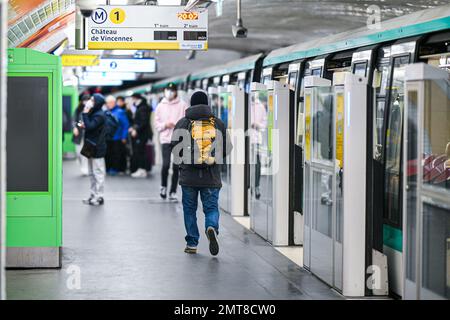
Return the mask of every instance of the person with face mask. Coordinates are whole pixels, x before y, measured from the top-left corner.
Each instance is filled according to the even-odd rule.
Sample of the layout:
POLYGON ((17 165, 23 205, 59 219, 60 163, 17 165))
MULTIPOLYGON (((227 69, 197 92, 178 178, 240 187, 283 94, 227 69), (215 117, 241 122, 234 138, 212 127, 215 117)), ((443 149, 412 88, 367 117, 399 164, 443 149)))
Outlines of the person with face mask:
MULTIPOLYGON (((163 165, 161 172, 161 183, 160 194, 161 198, 166 199, 167 197, 167 188, 169 172, 171 161, 171 138, 176 123, 185 116, 185 111, 189 106, 177 96, 177 87, 174 83, 170 83, 164 91, 164 97, 158 105, 155 112, 155 127, 159 134, 159 140, 161 145, 163 165)), ((176 193, 178 181, 178 166, 174 164, 172 167, 173 171, 171 185, 169 195, 169 200, 173 201, 177 201, 176 193)))
POLYGON ((132 160, 132 167, 136 168, 135 172, 131 174, 131 177, 136 178, 147 178, 146 161, 146 147, 147 141, 152 139, 152 130, 150 124, 151 109, 144 98, 139 93, 134 93, 131 97, 136 110, 134 113, 133 124, 129 130, 132 140, 132 147, 133 151, 132 160))

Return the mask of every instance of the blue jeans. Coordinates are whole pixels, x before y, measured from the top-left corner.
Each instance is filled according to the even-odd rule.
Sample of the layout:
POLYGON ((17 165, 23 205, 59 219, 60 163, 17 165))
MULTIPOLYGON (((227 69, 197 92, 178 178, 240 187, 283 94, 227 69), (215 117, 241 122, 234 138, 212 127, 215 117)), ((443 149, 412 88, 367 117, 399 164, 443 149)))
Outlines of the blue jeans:
POLYGON ((185 239, 189 247, 197 247, 200 237, 197 222, 196 214, 198 203, 198 195, 200 192, 200 197, 203 205, 203 209, 205 216, 205 230, 209 227, 213 227, 218 234, 219 224, 219 212, 218 201, 220 188, 199 188, 182 186, 182 202, 184 214, 184 221, 187 234, 185 239))

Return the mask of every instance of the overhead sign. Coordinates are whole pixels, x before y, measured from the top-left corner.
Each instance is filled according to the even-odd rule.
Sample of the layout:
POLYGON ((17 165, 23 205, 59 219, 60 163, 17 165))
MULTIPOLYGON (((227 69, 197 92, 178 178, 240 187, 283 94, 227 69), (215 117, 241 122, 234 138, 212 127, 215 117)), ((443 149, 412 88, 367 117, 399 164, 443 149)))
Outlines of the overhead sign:
POLYGON ((100 59, 98 66, 87 67, 85 70, 95 72, 133 72, 148 73, 152 73, 156 72, 156 60, 153 58, 146 58, 142 59, 100 59))
POLYGON ((61 56, 62 60, 62 65, 65 66, 69 67, 88 66, 95 66, 99 64, 99 57, 96 55, 81 55, 69 54, 67 55, 63 55, 61 56))
POLYGON ((88 20, 87 37, 88 49, 93 50, 135 49, 140 50, 207 50, 208 30, 208 11, 196 12, 185 12, 183 6, 102 6, 96 9, 88 20))
POLYGON ((124 83, 123 82, 122 80, 112 80, 106 79, 108 80, 93 79, 95 80, 89 79, 82 79, 82 77, 79 81, 79 85, 82 86, 90 87, 105 86, 120 86, 124 83))
POLYGON ((101 81, 109 79, 110 80, 116 80, 131 81, 136 80, 136 73, 132 72, 84 72, 81 78, 84 80, 90 80, 95 81, 98 79, 101 81))

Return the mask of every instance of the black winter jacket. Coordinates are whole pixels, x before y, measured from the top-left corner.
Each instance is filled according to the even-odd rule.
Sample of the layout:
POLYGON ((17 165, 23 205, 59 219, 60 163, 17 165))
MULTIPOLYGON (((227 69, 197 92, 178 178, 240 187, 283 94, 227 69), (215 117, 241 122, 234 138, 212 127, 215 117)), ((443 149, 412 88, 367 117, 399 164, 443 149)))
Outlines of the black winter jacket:
POLYGON ((216 151, 216 155, 223 154, 222 164, 215 164, 206 168, 202 169, 195 167, 194 165, 181 163, 179 169, 180 177, 179 184, 182 186, 193 187, 216 188, 222 187, 221 176, 222 167, 225 163, 225 157, 231 152, 232 148, 231 141, 224 124, 221 120, 215 117, 212 113, 211 107, 206 105, 197 105, 189 107, 186 111, 186 116, 179 121, 176 125, 172 137, 171 145, 174 152, 174 161, 180 163, 183 156, 182 152, 176 153, 181 148, 175 148, 178 144, 182 143, 182 149, 186 149, 186 146, 190 146, 192 141, 190 135, 186 142, 183 139, 181 130, 189 130, 191 120, 198 120, 207 119, 214 117, 217 130, 219 131, 222 136, 223 145, 215 147, 217 151, 220 146, 220 152, 216 151))
POLYGON ((107 148, 104 132, 105 119, 105 115, 102 109, 104 102, 96 101, 94 107, 87 113, 83 113, 83 122, 85 127, 84 138, 85 141, 88 140, 96 144, 97 148, 95 158, 101 158, 105 157, 107 148))
POLYGON ((145 101, 146 100, 142 100, 140 104, 136 108, 136 110, 133 121, 133 127, 137 132, 137 136, 135 139, 142 143, 146 143, 148 139, 152 139, 153 133, 152 135, 152 130, 150 124, 151 109, 145 101))

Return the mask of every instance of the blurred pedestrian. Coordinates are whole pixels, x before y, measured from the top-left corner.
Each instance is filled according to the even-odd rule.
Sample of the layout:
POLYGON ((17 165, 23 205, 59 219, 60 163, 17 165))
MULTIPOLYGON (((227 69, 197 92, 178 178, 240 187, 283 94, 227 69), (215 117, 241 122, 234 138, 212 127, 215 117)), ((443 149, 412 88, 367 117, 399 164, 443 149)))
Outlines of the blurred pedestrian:
POLYGON ((128 118, 125 111, 119 107, 116 101, 115 97, 110 95, 106 99, 106 105, 108 109, 118 122, 118 127, 111 141, 107 141, 107 151, 105 160, 106 162, 106 170, 109 175, 115 175, 119 173, 124 173, 126 170, 126 148, 127 140, 128 136, 129 124, 128 118))
POLYGON ((105 114, 102 109, 105 103, 103 95, 96 93, 86 103, 82 114, 85 131, 83 148, 80 152, 88 158, 88 165, 91 184, 90 191, 90 197, 82 202, 89 205, 103 205, 104 201, 103 194, 104 194, 105 172, 105 158, 107 148, 106 144, 104 131, 105 127, 105 114))
POLYGON ((133 105, 135 107, 135 111, 133 121, 133 125, 128 129, 131 136, 133 153, 132 158, 136 171, 130 175, 135 178, 146 178, 147 174, 146 165, 147 161, 146 150, 147 141, 152 139, 152 131, 150 123, 151 110, 146 101, 139 93, 135 93, 131 96, 133 105))
MULTIPOLYGON (((159 140, 161 145, 162 157, 162 162, 160 195, 164 200, 167 196, 167 190, 169 171, 171 163, 171 137, 176 123, 185 116, 185 112, 188 106, 184 101, 180 100, 177 94, 177 86, 173 83, 169 83, 167 87, 164 91, 164 97, 158 105, 155 112, 155 127, 159 134, 159 140)), ((176 193, 178 182, 178 166, 174 163, 172 166, 172 177, 169 195, 169 200, 173 201, 177 201, 176 193)))
POLYGON ((92 96, 85 94, 81 96, 80 101, 74 113, 73 120, 74 118, 73 125, 73 136, 72 140, 75 146, 76 153, 77 159, 79 163, 81 174, 85 176, 89 175, 88 166, 88 159, 80 153, 83 145, 84 135, 84 126, 82 117, 82 113, 86 103, 92 96))

